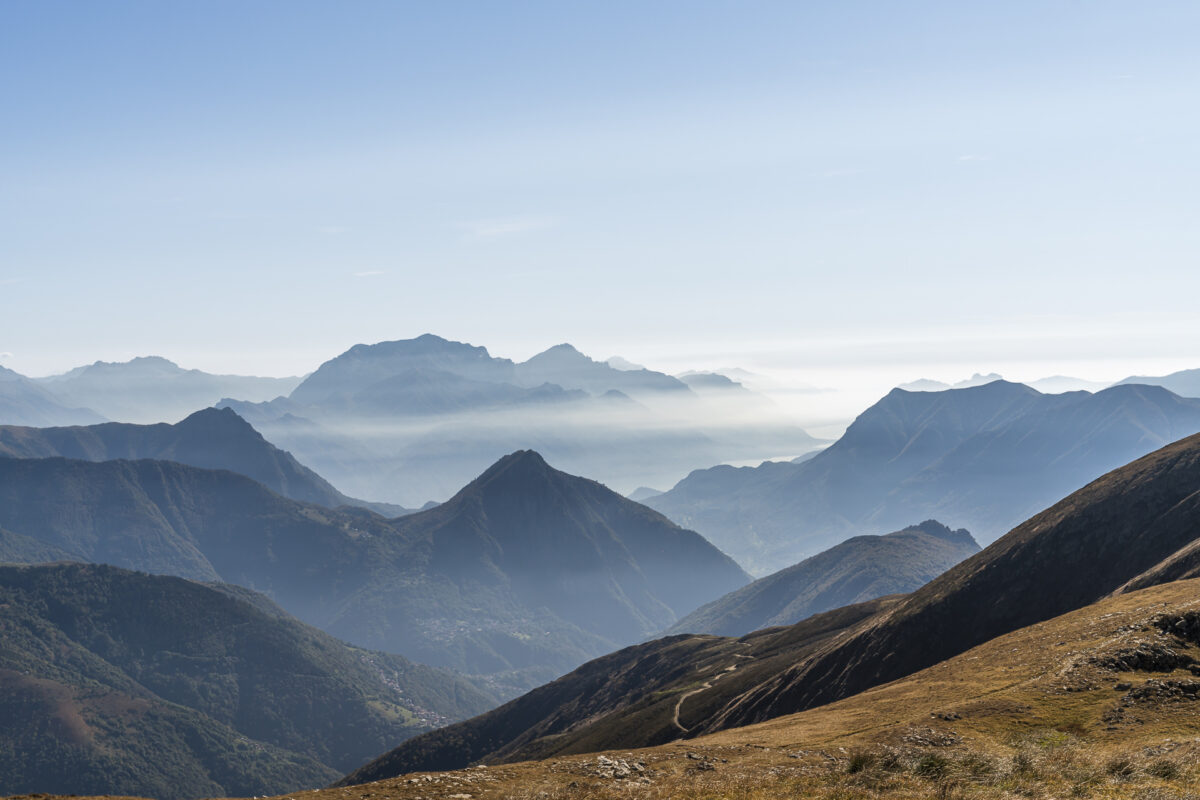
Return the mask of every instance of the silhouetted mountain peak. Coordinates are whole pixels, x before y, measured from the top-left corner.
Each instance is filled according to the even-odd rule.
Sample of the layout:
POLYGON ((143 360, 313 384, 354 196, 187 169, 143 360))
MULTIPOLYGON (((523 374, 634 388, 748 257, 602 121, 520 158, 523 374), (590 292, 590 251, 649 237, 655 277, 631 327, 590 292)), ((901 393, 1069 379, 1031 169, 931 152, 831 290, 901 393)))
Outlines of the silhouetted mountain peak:
POLYGON ((1200 396, 1200 369, 1186 369, 1163 376, 1131 376, 1118 382, 1118 385, 1130 384, 1151 385, 1161 386, 1182 397, 1195 398, 1200 396))
POLYGON ((954 530, 934 519, 929 519, 915 525, 909 526, 900 532, 921 532, 948 542, 972 545, 976 548, 980 547, 970 532, 963 528, 954 530))
POLYGON ((527 363, 551 362, 559 364, 600 364, 589 357, 585 355, 572 345, 568 343, 561 343, 533 356, 527 363))
MULTIPOLYGON (((936 393, 936 399, 948 397, 1015 397, 1041 394, 1026 384, 1013 382, 1002 379, 997 379, 988 382, 975 385, 952 388, 948 390, 936 393)), ((880 403, 890 398, 909 396, 916 394, 929 395, 934 393, 918 391, 897 387, 890 391, 880 403)))
POLYGON ((566 478, 567 475, 552 468, 539 453, 533 450, 519 450, 501 458, 463 489, 453 498, 444 505, 453 504, 459 497, 487 492, 498 485, 506 492, 512 487, 531 488, 535 485, 566 478))
POLYGON ((135 357, 124 363, 132 365, 151 367, 166 368, 183 371, 176 363, 164 357, 151 355, 135 357))
POLYGON ((219 433, 223 435, 235 434, 248 437, 255 440, 264 440, 262 436, 254 427, 231 408, 225 407, 221 408, 210 407, 202 409, 191 414, 178 423, 178 427, 182 432, 195 433, 219 433))
POLYGON ((388 341, 371 344, 357 344, 331 361, 348 360, 384 360, 398 358, 448 357, 482 361, 489 361, 493 359, 485 347, 446 339, 434 334, 427 333, 412 339, 388 341))
POLYGON ((423 334, 418 338, 357 345, 324 363, 292 392, 291 399, 303 403, 321 402, 338 395, 351 395, 373 384, 412 369, 433 368, 475 380, 504 381, 510 379, 513 364, 510 360, 492 357, 484 347, 448 340, 432 334, 423 334))
POLYGON ((1179 395, 1160 385, 1148 384, 1134 384, 1118 384, 1093 394, 1095 398, 1106 400, 1114 404, 1120 404, 1128 401, 1133 398, 1151 399, 1157 402, 1167 401, 1179 395))
POLYGON ((172 361, 164 357, 151 355, 152 356, 139 356, 123 362, 110 362, 98 360, 90 364, 75 368, 55 378, 71 378, 86 374, 122 372, 136 374, 178 374, 188 372, 172 361))

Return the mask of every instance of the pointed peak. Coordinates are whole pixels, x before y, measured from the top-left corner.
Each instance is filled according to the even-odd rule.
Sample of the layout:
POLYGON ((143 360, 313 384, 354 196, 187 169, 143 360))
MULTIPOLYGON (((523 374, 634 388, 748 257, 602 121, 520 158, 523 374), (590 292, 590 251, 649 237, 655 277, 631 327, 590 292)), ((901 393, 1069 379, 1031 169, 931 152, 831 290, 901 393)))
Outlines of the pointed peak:
POLYGON ((550 480, 563 474, 548 465, 541 455, 533 450, 518 450, 501 458, 461 490, 444 505, 453 505, 457 499, 482 492, 497 482, 502 486, 517 485, 527 487, 550 480))
POLYGON ((490 472, 497 469, 506 470, 516 469, 521 470, 532 470, 543 471, 551 468, 541 455, 537 451, 529 449, 516 451, 499 459, 488 471, 490 472))
POLYGON ((215 429, 217 428, 247 430, 257 433, 253 426, 231 408, 227 407, 209 407, 194 412, 179 422, 176 426, 191 428, 215 429))
POLYGON ((532 357, 528 362, 534 362, 551 360, 559 362, 576 362, 597 363, 569 343, 562 343, 551 347, 532 357))

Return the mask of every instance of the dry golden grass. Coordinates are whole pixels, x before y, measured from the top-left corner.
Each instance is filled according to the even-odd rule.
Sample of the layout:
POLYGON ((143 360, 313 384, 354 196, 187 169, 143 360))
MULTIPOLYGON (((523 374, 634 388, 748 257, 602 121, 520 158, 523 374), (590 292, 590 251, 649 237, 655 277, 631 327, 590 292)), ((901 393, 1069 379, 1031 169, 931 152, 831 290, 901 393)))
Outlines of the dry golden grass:
POLYGON ((759 724, 660 747, 604 754, 629 768, 629 776, 617 777, 593 755, 402 777, 354 787, 293 794, 296 800, 388 800, 446 799, 597 800, 628 798, 647 800, 760 800, 790 798, 1088 798, 1200 798, 1200 698, 1200 694, 1170 693, 1169 682, 1200 685, 1200 679, 1187 669, 1115 671, 1106 662, 1141 647, 1200 659, 1200 648, 1160 632, 1152 622, 1163 614, 1200 610, 1200 581, 1182 581, 1112 598, 1093 606, 999 638, 930 669, 833 704, 759 724))
POLYGON ((1161 615, 1200 611, 1200 579, 1168 584, 1117 597, 997 639, 920 673, 830 705, 756 725, 653 748, 589 755, 406 776, 353 787, 293 793, 292 800, 538 800, 773 800, 777 798, 817 798, 824 800, 948 798, 1136 798, 1140 800, 1200 800, 1200 691, 1170 689, 1172 685, 1200 687, 1200 678, 1185 667, 1188 656, 1200 664, 1200 647, 1161 632, 1153 623, 1161 615), (1113 660, 1137 650, 1168 654, 1184 667, 1167 671, 1113 670, 1113 660))

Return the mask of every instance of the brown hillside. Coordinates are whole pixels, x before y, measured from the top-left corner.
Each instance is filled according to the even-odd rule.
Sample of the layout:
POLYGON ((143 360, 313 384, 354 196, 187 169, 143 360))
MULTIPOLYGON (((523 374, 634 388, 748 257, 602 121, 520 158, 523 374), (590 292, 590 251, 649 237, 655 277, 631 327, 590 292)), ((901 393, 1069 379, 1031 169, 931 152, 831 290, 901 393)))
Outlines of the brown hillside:
POLYGON ((1200 580, 1188 580, 1124 594, 998 638, 919 673, 829 705, 755 725, 652 748, 405 776, 363 785, 289 795, 297 800, 415 800, 422 797, 469 798, 664 798, 887 797, 1183 797, 1200 775, 1200 645, 1200 580))

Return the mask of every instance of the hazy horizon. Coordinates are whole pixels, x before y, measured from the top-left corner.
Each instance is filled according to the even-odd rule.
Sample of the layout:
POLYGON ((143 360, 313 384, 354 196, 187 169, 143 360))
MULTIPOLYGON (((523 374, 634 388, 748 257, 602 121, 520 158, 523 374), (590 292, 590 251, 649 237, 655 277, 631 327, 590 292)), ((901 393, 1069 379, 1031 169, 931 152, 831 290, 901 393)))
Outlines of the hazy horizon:
MULTIPOLYGON (((660 346, 645 346, 619 352, 601 349, 592 351, 568 341, 597 362, 618 356, 657 372, 677 375, 688 371, 730 372, 748 387, 776 401, 781 415, 820 438, 836 439, 851 420, 894 387, 923 378, 953 384, 980 374, 997 373, 1008 381, 1029 383, 1058 376, 1110 384, 1134 375, 1157 376, 1200 366, 1200 359, 1177 357, 1139 358, 1131 354, 1123 358, 1098 355, 1068 359, 1004 357, 998 353, 1003 340, 990 343, 995 355, 989 360, 974 361, 970 343, 958 342, 956 347, 931 339, 911 342, 914 358, 908 361, 895 352, 880 356, 876 342, 867 339, 795 343, 772 350, 729 350, 713 353, 668 351, 660 346), (938 348, 947 354, 941 359, 916 360, 938 348), (838 364, 838 354, 850 351, 857 356, 838 364), (738 369, 751 373, 753 378, 738 377, 738 369)), ((155 356, 166 358, 184 369, 196 369, 215 374, 242 374, 266 377, 292 377, 306 374, 355 344, 375 344, 375 340, 352 343, 327 355, 313 354, 311 362, 290 361, 303 367, 293 372, 236 372, 234 364, 273 364, 269 357, 244 352, 241 359, 202 358, 197 362, 176 358, 168 353, 150 351, 73 363, 44 374, 19 372, 33 378, 50 377, 97 361, 124 362, 136 357, 155 356)), ((563 341, 504 349, 491 342, 459 339, 448 332, 426 331, 447 339, 485 347, 492 356, 521 362, 563 341)), ((1043 346, 1047 343, 1031 336, 1016 340, 1017 347, 1032 340, 1043 346)), ((0 365, 16 369, 4 356, 0 353, 0 365)), ((790 458, 798 453, 780 452, 773 457, 790 458)))
POLYGON ((155 3, 9 3, 0 9, 0 67, 16 78, 0 87, 9 122, 0 132, 0 364, 32 376, 154 353, 213 373, 299 375, 356 343, 406 338, 430 331, 518 360, 564 340, 599 360, 615 354, 666 372, 734 366, 784 375, 788 383, 874 388, 923 376, 950 381, 993 370, 1020 380, 1061 373, 1100 380, 1200 366, 1195 168, 1200 165, 1196 4, 1048 3, 971 4, 855 2, 833 6, 776 2, 427 4, 155 3))

